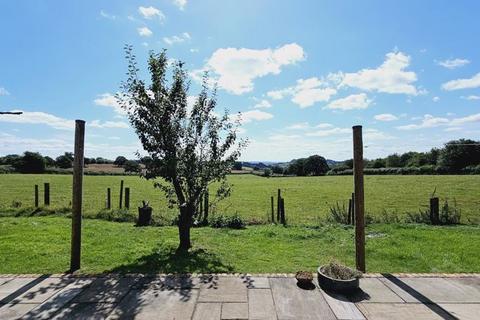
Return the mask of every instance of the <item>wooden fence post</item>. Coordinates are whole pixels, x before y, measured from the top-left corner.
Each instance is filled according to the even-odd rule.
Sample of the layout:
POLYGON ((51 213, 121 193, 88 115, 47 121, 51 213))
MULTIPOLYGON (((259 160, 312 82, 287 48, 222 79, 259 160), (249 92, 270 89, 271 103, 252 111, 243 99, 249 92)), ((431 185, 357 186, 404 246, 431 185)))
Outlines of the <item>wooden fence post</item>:
POLYGON ((275 222, 274 209, 274 196, 271 196, 271 222, 273 223, 275 222))
POLYGON ((82 211, 83 181, 84 155, 84 145, 85 125, 85 121, 81 120, 75 120, 75 143, 74 150, 73 173, 72 196, 72 223, 71 246, 71 255, 70 270, 71 272, 80 269, 81 255, 81 233, 82 211))
POLYGON ((39 190, 38 185, 35 185, 34 192, 34 200, 35 208, 38 208, 39 204, 39 190))
POLYGON ((277 191, 277 222, 280 222, 281 202, 281 191, 279 188, 277 191))
POLYGON ((48 183, 44 183, 44 204, 45 206, 49 206, 50 204, 50 184, 48 183))
POLYGON ((204 216, 203 220, 206 224, 208 222, 209 208, 209 194, 208 189, 207 189, 204 195, 204 209, 203 207, 204 212, 204 216))
POLYGON ((125 189, 125 208, 128 209, 129 209, 130 205, 130 189, 131 188, 127 187, 125 189))
POLYGON ((352 218, 352 199, 349 199, 348 207, 348 211, 347 224, 352 224, 353 219, 352 218))
POLYGON ((430 219, 432 224, 434 225, 438 225, 440 221, 439 220, 439 198, 437 197, 432 197, 434 198, 430 198, 430 219))
POLYGON ((125 181, 121 180, 120 188, 119 201, 119 207, 121 210, 122 206, 123 198, 123 192, 124 182, 125 181))
POLYGON ((351 221, 351 225, 355 225, 355 195, 353 192, 351 195, 351 199, 352 207, 351 209, 352 213, 351 221))
POLYGON ((107 188, 107 196, 106 207, 107 209, 111 209, 111 188, 107 188))
POLYGON ((365 257, 365 231, 364 208, 364 188, 363 165, 363 149, 362 126, 353 126, 353 160, 354 182, 354 205, 355 227, 356 261, 356 268, 362 272, 366 272, 365 257))
POLYGON ((281 198, 281 222, 284 227, 286 224, 285 213, 284 198, 281 198))

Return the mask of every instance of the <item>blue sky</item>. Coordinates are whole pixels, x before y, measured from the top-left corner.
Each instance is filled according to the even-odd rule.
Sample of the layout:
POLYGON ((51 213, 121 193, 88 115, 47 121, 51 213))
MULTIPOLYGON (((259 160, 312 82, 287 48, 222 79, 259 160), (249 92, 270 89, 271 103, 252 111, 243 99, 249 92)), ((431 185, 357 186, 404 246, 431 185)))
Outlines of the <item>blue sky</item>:
POLYGON ((365 157, 372 158, 410 150, 423 151, 460 137, 480 139, 480 46, 478 42, 480 1, 266 1, 254 0, 232 1, 194 0, 122 1, 2 1, 0 5, 0 110, 23 110, 23 116, 0 116, 0 154, 20 153, 26 150, 38 151, 46 155, 56 155, 73 149, 73 119, 87 120, 86 156, 112 157, 121 154, 131 158, 141 146, 113 97, 125 75, 124 44, 132 44, 143 70, 149 50, 167 49, 170 58, 185 61, 192 79, 191 95, 198 93, 198 75, 208 69, 219 86, 219 107, 243 113, 244 124, 241 135, 250 139, 250 144, 241 158, 245 160, 286 160, 316 154, 339 160, 351 158, 351 125, 364 125, 365 157))

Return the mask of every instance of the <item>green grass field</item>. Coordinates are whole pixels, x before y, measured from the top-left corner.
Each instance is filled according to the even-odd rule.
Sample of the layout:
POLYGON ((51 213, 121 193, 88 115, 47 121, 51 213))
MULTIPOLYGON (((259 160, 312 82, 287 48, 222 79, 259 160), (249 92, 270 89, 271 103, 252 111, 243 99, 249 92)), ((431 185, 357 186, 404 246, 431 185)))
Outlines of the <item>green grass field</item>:
MULTIPOLYGON (((318 219, 326 216, 331 206, 337 201, 347 201, 352 191, 353 179, 349 176, 300 177, 278 178, 266 178, 249 175, 233 175, 228 178, 234 186, 232 196, 218 204, 216 212, 220 214, 238 214, 248 219, 267 220, 270 210, 270 198, 280 188, 285 199, 286 214, 289 224, 316 224, 318 219)), ((371 215, 379 215, 385 210, 390 213, 403 214, 427 208, 430 195, 436 187, 436 195, 443 199, 456 200, 462 214, 462 222, 466 223, 470 220, 480 222, 480 176, 365 176, 365 190, 366 212, 371 215)), ((154 213, 170 219, 176 215, 176 210, 168 209, 162 192, 153 188, 152 182, 132 176, 84 176, 84 215, 93 215, 105 207, 106 191, 107 187, 112 187, 113 207, 118 207, 118 192, 121 178, 125 181, 125 186, 131 188, 131 205, 134 209, 143 199, 149 200, 154 208, 154 213)), ((5 174, 0 176, 0 212, 12 211, 12 201, 20 201, 23 207, 33 207, 34 185, 39 183, 41 192, 39 201, 42 201, 43 182, 49 182, 51 190, 51 207, 58 208, 69 206, 71 199, 71 185, 72 177, 68 175, 33 175, 5 174)))
MULTIPOLYGON (((174 254, 177 243, 177 229, 173 227, 154 227, 138 228, 129 223, 119 223, 87 219, 83 223, 82 273, 121 272, 246 272, 254 273, 293 272, 300 270, 311 270, 334 259, 350 266, 354 266, 354 228, 328 225, 319 228, 297 227, 285 227, 272 225, 252 226, 242 230, 203 228, 194 228, 192 234, 193 248, 189 254, 181 255, 174 254)), ((376 224, 367 227, 366 252, 367 272, 480 272, 480 226, 462 226, 438 227, 412 224, 404 225, 394 224, 390 225, 376 224)), ((70 220, 62 217, 31 217, 25 218, 5 217, 0 219, 0 273, 57 273, 66 271, 69 266, 70 234, 70 220)))

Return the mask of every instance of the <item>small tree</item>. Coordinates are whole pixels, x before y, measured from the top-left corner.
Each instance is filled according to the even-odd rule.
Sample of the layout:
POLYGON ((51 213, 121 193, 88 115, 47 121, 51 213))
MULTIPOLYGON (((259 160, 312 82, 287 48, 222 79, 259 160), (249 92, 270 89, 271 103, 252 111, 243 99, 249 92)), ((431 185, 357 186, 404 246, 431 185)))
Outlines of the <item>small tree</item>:
POLYGON ((72 167, 73 159, 73 153, 69 152, 66 152, 65 154, 58 157, 55 160, 56 165, 60 168, 70 168, 72 167))
POLYGON ((125 163, 129 160, 123 156, 118 156, 113 163, 113 164, 117 166, 121 166, 125 165, 125 163))
POLYGON ((18 172, 25 173, 43 173, 45 170, 45 159, 39 153, 26 151, 23 156, 18 159, 13 165, 18 172))
POLYGON ((236 142, 236 132, 240 122, 238 118, 234 123, 226 111, 223 116, 219 116, 214 112, 216 105, 216 89, 211 94, 208 88, 208 77, 205 73, 202 89, 191 110, 187 110, 187 96, 189 85, 183 63, 179 62, 173 67, 173 78, 171 84, 167 83, 166 78, 168 63, 165 51, 158 54, 150 52, 148 63, 152 83, 148 85, 138 78, 136 59, 130 46, 126 46, 126 54, 128 65, 128 78, 122 85, 122 93, 117 95, 120 105, 127 111, 130 122, 134 128, 145 150, 152 159, 143 174, 148 179, 163 178, 167 183, 155 181, 154 186, 164 191, 171 206, 176 205, 179 209, 178 227, 179 231, 179 251, 187 250, 191 247, 190 230, 202 196, 211 182, 219 182, 216 194, 219 199, 230 195, 230 187, 226 181, 226 176, 230 171, 234 162, 239 158, 241 149, 245 146, 246 141, 236 142))
POLYGON ((123 167, 126 173, 127 172, 140 172, 141 168, 140 169, 140 165, 137 161, 131 160, 129 160, 124 163, 123 167))

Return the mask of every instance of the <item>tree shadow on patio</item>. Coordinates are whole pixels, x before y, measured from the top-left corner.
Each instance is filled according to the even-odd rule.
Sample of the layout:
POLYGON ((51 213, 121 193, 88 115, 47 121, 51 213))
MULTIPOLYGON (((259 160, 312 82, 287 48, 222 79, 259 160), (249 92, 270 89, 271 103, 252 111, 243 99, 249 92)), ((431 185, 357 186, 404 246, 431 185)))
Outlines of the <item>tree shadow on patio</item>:
POLYGON ((234 268, 230 265, 225 263, 216 255, 204 249, 200 248, 193 249, 188 252, 177 252, 173 247, 160 247, 149 254, 142 256, 135 261, 129 264, 125 264, 114 268, 108 272, 131 273, 210 273, 233 272, 234 268))

